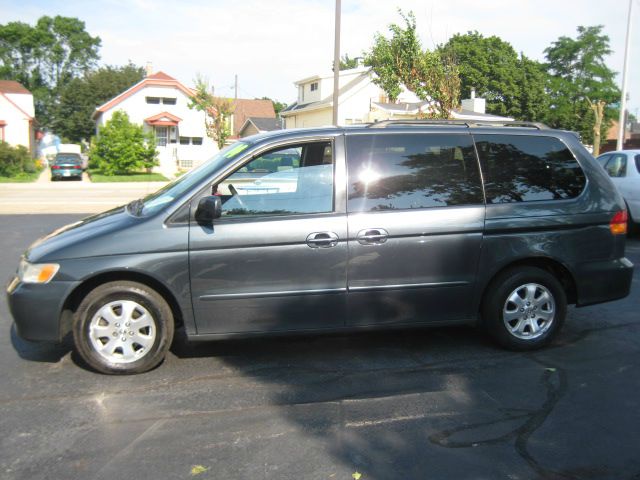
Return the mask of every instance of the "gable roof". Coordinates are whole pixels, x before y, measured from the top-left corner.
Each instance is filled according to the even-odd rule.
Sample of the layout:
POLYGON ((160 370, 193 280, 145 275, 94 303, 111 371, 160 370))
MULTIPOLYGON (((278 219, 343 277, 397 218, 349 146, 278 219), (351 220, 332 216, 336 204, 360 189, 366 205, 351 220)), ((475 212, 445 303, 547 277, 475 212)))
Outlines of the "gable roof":
POLYGON ((164 86, 176 88, 188 96, 193 96, 193 91, 185 86, 177 80, 162 72, 157 72, 157 73, 149 76, 107 102, 97 108, 92 116, 93 120, 98 119, 99 115, 113 108, 140 90, 148 86, 164 86))
POLYGON ((16 81, 12 80, 0 80, 0 92, 8 94, 30 94, 32 93, 23 86, 23 85, 16 81))
POLYGON ((243 132, 249 125, 253 125, 256 130, 260 133, 270 131, 279 130, 283 128, 282 124, 282 120, 277 118, 269 118, 251 117, 247 119, 239 130, 239 134, 243 132))
POLYGON ((167 126, 176 126, 182 119, 166 111, 147 118, 144 121, 150 125, 167 126))
POLYGON ((252 99, 237 99, 233 101, 234 105, 234 110, 233 114, 234 118, 234 122, 232 135, 237 136, 247 119, 251 117, 268 118, 276 119, 276 116, 272 100, 252 99))

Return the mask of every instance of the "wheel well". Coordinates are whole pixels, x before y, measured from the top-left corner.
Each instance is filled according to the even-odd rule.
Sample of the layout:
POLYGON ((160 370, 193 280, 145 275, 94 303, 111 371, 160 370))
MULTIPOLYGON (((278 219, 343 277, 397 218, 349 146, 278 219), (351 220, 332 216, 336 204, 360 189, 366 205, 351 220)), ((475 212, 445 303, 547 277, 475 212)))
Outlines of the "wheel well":
POLYGON ((159 293, 167 302, 171 309, 176 327, 183 325, 182 311, 175 297, 171 291, 159 281, 147 275, 135 272, 127 272, 118 271, 99 274, 84 281, 79 286, 75 288, 65 301, 62 312, 61 327, 61 336, 63 336, 71 330, 71 323, 75 312, 86 295, 95 288, 105 283, 115 281, 134 281, 145 285, 159 293))
POLYGON ((539 268, 548 272, 556 277, 563 287, 566 295, 568 304, 577 304, 577 290, 575 281, 570 271, 563 265, 559 262, 549 258, 543 257, 537 258, 529 258, 516 261, 505 266, 500 270, 495 273, 485 287, 481 299, 481 305, 486 296, 486 292, 495 278, 505 271, 514 268, 521 266, 526 266, 539 268))

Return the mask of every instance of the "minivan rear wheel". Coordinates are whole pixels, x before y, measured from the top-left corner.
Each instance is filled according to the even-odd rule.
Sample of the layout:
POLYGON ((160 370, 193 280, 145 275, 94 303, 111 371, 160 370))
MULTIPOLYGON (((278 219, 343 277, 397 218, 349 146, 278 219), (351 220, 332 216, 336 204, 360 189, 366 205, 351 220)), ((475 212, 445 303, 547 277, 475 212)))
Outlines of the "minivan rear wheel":
POLYGON ((117 281, 103 284, 92 291, 82 301, 75 314, 73 329, 74 342, 77 352, 88 365, 99 372, 109 374, 132 374, 145 372, 155 367, 164 359, 173 338, 174 326, 172 312, 166 301, 155 291, 140 283, 127 281, 117 281))
POLYGON ((534 267, 518 267, 503 272, 490 283, 482 307, 482 318, 487 331, 500 345, 513 350, 530 350, 542 347, 550 343, 560 330, 565 320, 567 303, 565 291, 556 277, 547 271, 534 267))

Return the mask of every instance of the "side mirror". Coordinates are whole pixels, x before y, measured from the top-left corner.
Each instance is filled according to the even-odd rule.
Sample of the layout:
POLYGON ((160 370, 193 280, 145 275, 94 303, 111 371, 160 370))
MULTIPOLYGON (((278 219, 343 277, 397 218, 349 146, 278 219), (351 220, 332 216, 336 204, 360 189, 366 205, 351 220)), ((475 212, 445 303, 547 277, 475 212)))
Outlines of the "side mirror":
POLYGON ((212 195, 201 198, 195 213, 195 219, 199 225, 204 225, 211 226, 216 218, 220 218, 222 211, 221 197, 212 195))

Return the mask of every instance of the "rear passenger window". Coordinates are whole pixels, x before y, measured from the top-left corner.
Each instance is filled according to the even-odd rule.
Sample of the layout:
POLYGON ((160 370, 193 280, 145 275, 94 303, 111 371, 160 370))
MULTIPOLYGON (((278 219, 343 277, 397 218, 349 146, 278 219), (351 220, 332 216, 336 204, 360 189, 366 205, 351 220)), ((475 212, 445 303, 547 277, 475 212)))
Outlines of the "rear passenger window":
POLYGON ((352 135, 347 137, 347 150, 349 187, 348 194, 348 211, 355 212, 397 210, 460 205, 483 204, 483 198, 479 170, 470 135, 383 134, 373 135, 352 135))
POLYGON ((583 171, 570 151, 560 140, 552 137, 508 135, 474 135, 484 177, 487 203, 504 203, 567 199, 576 197, 582 192, 586 181, 583 171))

